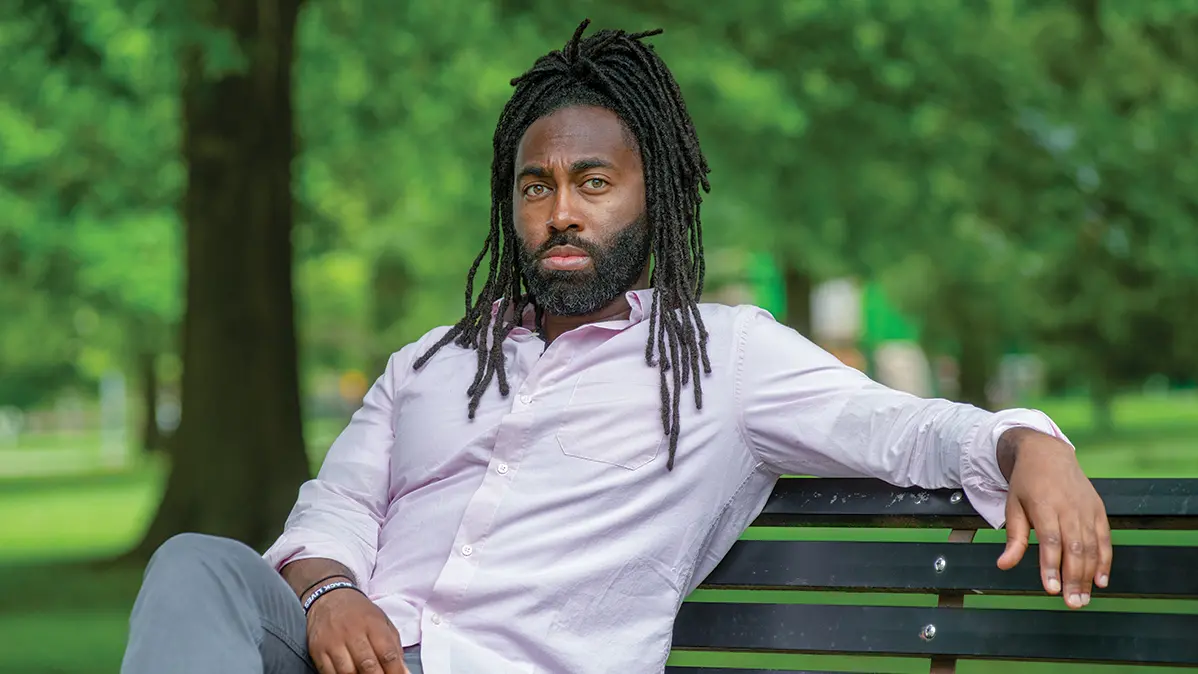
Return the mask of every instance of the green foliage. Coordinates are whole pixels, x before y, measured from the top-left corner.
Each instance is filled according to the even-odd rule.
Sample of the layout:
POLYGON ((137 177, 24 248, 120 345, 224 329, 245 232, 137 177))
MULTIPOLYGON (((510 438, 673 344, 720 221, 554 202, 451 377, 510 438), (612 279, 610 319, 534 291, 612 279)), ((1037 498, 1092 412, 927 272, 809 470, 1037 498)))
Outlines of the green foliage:
POLYGON ((0 85, 0 222, 0 242, 4 242, 0 313, 22 318, 0 324, 0 370, 17 391, 0 393, 0 402, 30 406, 66 383, 91 381, 105 370, 122 367, 136 349, 169 350, 169 328, 181 317, 180 244, 174 207, 183 176, 176 150, 177 122, 173 93, 174 73, 161 40, 144 14, 126 12, 113 2, 29 2, 0 22, 0 54, 10 75, 0 85))
MULTIPOLYGON (((552 3, 529 0, 389 4, 349 1, 306 6, 298 38, 296 104, 301 153, 297 166, 297 278, 305 370, 375 368, 380 357, 432 326, 458 317, 465 270, 482 243, 489 205, 490 135, 513 78, 547 49, 561 45, 585 15, 599 27, 666 28, 654 41, 681 83, 712 166, 714 191, 704 202, 707 246, 714 259, 736 260, 763 249, 818 279, 848 273, 877 279, 923 327, 929 347, 954 354, 972 348, 989 362, 1011 347, 1039 351, 1075 383, 1114 386, 1159 372, 1183 379, 1198 371, 1198 246, 1198 168, 1187 160, 1198 146, 1198 8, 1183 0, 1057 4, 1027 0, 756 1, 696 7, 676 0, 552 3)), ((234 40, 195 23, 190 4, 153 0, 55 0, 2 11, 0 53, 10 73, 0 86, 0 311, 21 318, 0 326, 0 367, 29 381, 59 382, 93 375, 100 365, 126 363, 137 349, 171 353, 181 314, 183 250, 176 207, 186 176, 179 160, 178 53, 198 47, 209 75, 243 65, 234 40), (101 324, 81 335, 79 311, 101 324)))

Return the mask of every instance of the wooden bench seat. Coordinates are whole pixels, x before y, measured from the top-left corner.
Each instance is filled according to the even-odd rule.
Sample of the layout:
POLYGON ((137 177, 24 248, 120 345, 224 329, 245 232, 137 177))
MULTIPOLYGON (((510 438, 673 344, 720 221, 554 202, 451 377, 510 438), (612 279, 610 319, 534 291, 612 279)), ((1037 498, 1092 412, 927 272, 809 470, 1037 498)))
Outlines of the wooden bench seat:
MULTIPOLYGON (((1135 602, 1069 611, 1057 596, 1051 609, 1036 601, 1033 608, 971 606, 966 596, 1046 596, 1040 581, 1038 551, 1034 544, 1016 569, 1004 572, 994 565, 1004 546, 997 542, 973 542, 978 529, 989 529, 960 491, 903 489, 872 480, 789 478, 781 480, 754 526, 792 528, 950 529, 937 543, 864 540, 747 540, 740 540, 681 609, 674 630, 674 653, 695 651, 893 656, 922 659, 932 673, 954 672, 958 659, 1136 664, 1198 668, 1198 607, 1181 601, 1198 597, 1198 536, 1158 533, 1154 544, 1120 544, 1124 530, 1167 532, 1198 529, 1198 479, 1101 479, 1093 481, 1107 507, 1116 545, 1109 589, 1094 589, 1095 603, 1115 597, 1157 602, 1135 602), (786 593, 805 592, 928 594, 926 606, 865 605, 846 603, 784 603, 786 593)), ((782 671, 670 666, 666 674, 744 674, 782 671)))

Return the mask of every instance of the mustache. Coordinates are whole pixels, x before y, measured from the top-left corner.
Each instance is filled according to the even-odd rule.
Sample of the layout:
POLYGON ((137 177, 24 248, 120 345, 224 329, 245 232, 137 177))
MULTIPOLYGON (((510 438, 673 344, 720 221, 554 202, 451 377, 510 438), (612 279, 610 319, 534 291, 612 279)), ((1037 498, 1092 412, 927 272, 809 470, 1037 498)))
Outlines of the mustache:
POLYGON ((585 241, 574 232, 566 231, 559 231, 552 234, 532 255, 533 259, 538 259, 551 249, 558 246, 573 246, 585 252, 593 258, 597 257, 599 252, 599 248, 590 242, 585 241))

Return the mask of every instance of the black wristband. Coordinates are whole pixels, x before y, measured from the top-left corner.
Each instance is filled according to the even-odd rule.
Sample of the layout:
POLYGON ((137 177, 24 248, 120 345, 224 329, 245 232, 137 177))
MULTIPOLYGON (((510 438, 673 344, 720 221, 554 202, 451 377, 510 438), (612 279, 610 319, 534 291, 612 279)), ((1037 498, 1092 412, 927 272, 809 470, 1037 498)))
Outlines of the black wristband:
POLYGON ((353 578, 345 574, 332 574, 316 581, 299 593, 299 597, 302 601, 305 595, 306 595, 320 584, 335 578, 344 578, 352 582, 353 578))
POLYGON ((340 589, 352 589, 360 593, 362 592, 356 585, 348 581, 339 581, 319 587, 302 605, 306 616, 310 609, 319 598, 328 593, 340 589))

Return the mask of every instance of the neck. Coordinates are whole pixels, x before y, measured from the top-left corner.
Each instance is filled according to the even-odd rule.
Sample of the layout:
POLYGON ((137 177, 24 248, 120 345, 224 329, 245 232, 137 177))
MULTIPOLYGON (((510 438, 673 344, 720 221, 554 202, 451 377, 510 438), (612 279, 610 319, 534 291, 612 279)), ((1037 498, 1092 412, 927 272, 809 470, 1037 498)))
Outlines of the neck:
MULTIPOLYGON (((542 323, 542 336, 546 343, 550 343, 562 334, 578 327, 589 324, 613 320, 628 319, 631 309, 626 296, 627 291, 622 293, 610 303, 599 310, 590 314, 575 316, 562 316, 545 312, 542 323)), ((648 268, 637 282, 628 291, 649 288, 648 268)))

